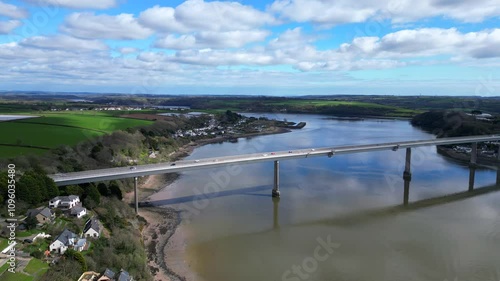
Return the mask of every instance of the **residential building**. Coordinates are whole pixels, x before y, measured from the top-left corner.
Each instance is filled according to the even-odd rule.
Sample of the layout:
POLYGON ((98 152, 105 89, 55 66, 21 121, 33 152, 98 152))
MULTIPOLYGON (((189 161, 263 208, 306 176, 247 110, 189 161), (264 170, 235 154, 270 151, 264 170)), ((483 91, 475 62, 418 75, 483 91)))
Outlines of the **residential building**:
POLYGON ((85 224, 82 236, 85 237, 89 237, 96 238, 100 237, 100 235, 102 231, 102 227, 99 221, 95 218, 91 218, 85 224))
POLYGON ((38 224, 43 224, 49 222, 51 222, 55 217, 55 213, 50 209, 46 207, 42 207, 35 209, 31 209, 27 211, 27 216, 30 217, 35 217, 38 222, 38 224))
POLYGON ((104 272, 97 281, 134 281, 134 280, 126 270, 121 269, 120 272, 116 273, 116 274, 111 270, 108 268, 106 268, 106 270, 104 272))
POLYGON ((49 201, 49 208, 53 208, 70 209, 74 207, 79 203, 80 203, 80 199, 79 196, 74 195, 71 195, 67 196, 58 196, 49 201))
POLYGON ((87 209, 84 207, 80 206, 76 206, 71 209, 70 214, 72 216, 76 216, 77 218, 81 218, 87 214, 87 209))
POLYGON ((85 249, 87 243, 86 239, 80 239, 77 234, 72 232, 65 228, 61 233, 49 246, 49 250, 52 252, 56 252, 60 254, 64 254, 64 253, 68 248, 72 248, 77 251, 81 251, 85 249))

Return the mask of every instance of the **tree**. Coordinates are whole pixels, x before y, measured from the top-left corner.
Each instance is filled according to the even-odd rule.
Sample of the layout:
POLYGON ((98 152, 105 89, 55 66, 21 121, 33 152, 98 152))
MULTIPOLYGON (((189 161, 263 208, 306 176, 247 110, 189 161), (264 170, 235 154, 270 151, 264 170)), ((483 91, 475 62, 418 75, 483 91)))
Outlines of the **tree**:
POLYGON ((8 177, 7 172, 1 172, 0 175, 0 205, 3 205, 5 200, 8 198, 8 177))
POLYGON ((25 220, 25 224, 27 229, 30 230, 36 228, 38 221, 35 216, 28 216, 25 220))
POLYGON ((111 193, 111 195, 115 196, 117 199, 122 200, 123 196, 120 188, 116 182, 117 181, 112 181, 109 186, 109 189, 111 193))
POLYGON ((85 259, 81 253, 72 249, 68 249, 64 254, 68 259, 71 259, 77 261, 81 266, 81 271, 83 272, 88 270, 87 265, 85 259))
POLYGON ((90 185, 86 187, 85 192, 86 197, 90 199, 96 203, 98 206, 100 203, 101 195, 98 190, 96 186, 94 184, 90 184, 90 185))
POLYGON ((42 201, 42 197, 40 193, 41 186, 39 182, 32 176, 28 173, 25 173, 20 179, 16 187, 16 196, 21 200, 27 202, 31 204, 37 204, 42 201))
POLYGON ((101 182, 97 186, 97 188, 99 192, 102 196, 110 196, 111 194, 111 193, 107 185, 106 184, 101 182))

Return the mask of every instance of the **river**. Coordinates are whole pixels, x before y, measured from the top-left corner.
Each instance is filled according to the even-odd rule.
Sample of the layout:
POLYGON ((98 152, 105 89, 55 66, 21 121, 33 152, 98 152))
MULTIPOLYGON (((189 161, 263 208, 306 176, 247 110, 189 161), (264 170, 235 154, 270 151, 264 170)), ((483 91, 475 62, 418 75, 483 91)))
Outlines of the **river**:
MULTIPOLYGON (((196 279, 209 281, 304 280, 318 281, 335 280, 375 281, 380 280, 428 280, 443 281, 500 280, 500 193, 494 192, 462 200, 442 199, 432 206, 418 205, 421 200, 464 191, 468 188, 469 169, 436 153, 436 147, 413 148, 410 199, 413 208, 392 208, 402 204, 405 150, 375 152, 285 161, 280 162, 280 199, 272 199, 273 162, 214 169, 184 172, 177 181, 151 197, 154 203, 184 210, 181 228, 186 235, 185 263, 196 273, 196 279)), ((196 149, 187 159, 320 147, 426 139, 435 137, 411 126, 408 121, 394 120, 374 120, 352 121, 328 120, 321 116, 312 115, 266 114, 273 118, 308 122, 305 128, 284 134, 261 136, 248 139, 239 139, 237 143, 209 144, 196 149)), ((476 170, 476 187, 491 185, 496 182, 496 171, 476 170)))

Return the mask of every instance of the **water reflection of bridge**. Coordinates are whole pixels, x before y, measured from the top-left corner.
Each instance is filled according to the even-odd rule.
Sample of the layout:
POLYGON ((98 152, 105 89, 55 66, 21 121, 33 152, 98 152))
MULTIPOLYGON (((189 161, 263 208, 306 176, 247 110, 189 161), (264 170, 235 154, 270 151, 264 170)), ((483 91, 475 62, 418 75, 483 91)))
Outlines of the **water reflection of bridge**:
MULTIPOLYGON (((397 215, 403 213, 443 205, 461 201, 471 198, 500 191, 500 169, 497 169, 497 176, 495 184, 476 188, 474 188, 474 178, 475 168, 470 168, 470 178, 468 190, 460 192, 405 203, 403 204, 366 210, 342 215, 330 218, 295 224, 291 226, 302 226, 322 224, 331 225, 343 225, 358 224, 397 215)), ((273 229, 279 229, 279 198, 273 198, 273 229)), ((410 182, 406 179, 404 185, 405 190, 409 191, 410 182)))

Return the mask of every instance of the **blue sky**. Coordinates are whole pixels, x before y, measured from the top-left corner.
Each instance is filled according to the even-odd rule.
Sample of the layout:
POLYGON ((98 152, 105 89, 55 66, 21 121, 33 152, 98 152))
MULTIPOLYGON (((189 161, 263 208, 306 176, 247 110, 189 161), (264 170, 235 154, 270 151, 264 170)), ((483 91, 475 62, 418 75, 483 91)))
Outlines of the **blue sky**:
POLYGON ((80 91, 167 94, 327 95, 342 94, 440 95, 497 96, 500 92, 500 6, 497 0, 422 0, 417 2, 408 0, 314 0, 224 1, 192 0, 185 1, 77 0, 0 0, 0 90, 80 91))

